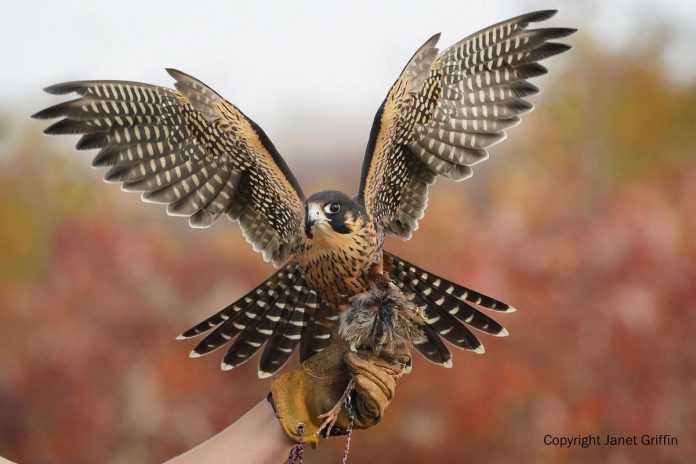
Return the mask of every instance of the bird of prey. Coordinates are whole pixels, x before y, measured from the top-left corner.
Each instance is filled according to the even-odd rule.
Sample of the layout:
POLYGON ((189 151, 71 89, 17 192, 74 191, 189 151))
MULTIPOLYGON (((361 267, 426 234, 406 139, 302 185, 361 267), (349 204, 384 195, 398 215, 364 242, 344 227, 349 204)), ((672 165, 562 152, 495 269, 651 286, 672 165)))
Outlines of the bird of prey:
POLYGON ((280 370, 298 345, 302 361, 332 343, 339 309, 352 297, 368 289, 368 273, 385 271, 402 292, 424 311, 423 338, 415 347, 430 361, 450 367, 451 354, 443 339, 459 348, 482 353, 484 347, 470 328, 501 337, 508 332, 479 308, 502 312, 514 311, 509 305, 430 273, 382 249, 386 234, 409 240, 426 208, 429 187, 439 176, 458 182, 472 176, 472 166, 488 158, 488 148, 506 138, 505 130, 519 123, 521 114, 533 108, 524 98, 539 91, 526 80, 548 72, 538 61, 569 50, 569 45, 552 41, 575 32, 566 28, 528 28, 528 24, 549 19, 556 11, 539 11, 512 18, 484 29, 439 52, 437 46, 439 34, 426 41, 409 60, 376 113, 366 150, 358 193, 353 197, 338 191, 322 191, 306 197, 292 173, 264 131, 235 106, 199 80, 174 69, 166 70, 175 79, 174 89, 142 83, 110 80, 75 81, 46 87, 48 94, 78 93, 77 98, 37 112, 35 118, 62 118, 44 131, 49 134, 82 134, 77 149, 100 148, 93 161, 95 167, 109 167, 104 180, 122 183, 123 190, 142 192, 143 201, 166 204, 169 215, 186 216, 193 227, 207 227, 223 216, 239 223, 247 242, 280 270, 240 299, 179 336, 183 339, 208 333, 190 355, 201 356, 231 342, 222 363, 223 370, 238 366, 262 349, 258 373, 263 378, 280 370))

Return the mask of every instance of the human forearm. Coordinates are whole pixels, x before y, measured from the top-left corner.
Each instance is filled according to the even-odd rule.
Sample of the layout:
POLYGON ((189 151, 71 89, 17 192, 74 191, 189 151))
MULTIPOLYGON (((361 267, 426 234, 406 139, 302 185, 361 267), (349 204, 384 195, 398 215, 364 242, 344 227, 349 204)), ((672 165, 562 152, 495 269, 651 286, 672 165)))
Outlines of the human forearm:
POLYGON ((233 462, 241 464, 252 463, 271 463, 276 464, 286 459, 292 444, 283 431, 271 407, 265 400, 263 400, 233 424, 216 435, 187 452, 167 462, 167 464, 184 464, 233 462))

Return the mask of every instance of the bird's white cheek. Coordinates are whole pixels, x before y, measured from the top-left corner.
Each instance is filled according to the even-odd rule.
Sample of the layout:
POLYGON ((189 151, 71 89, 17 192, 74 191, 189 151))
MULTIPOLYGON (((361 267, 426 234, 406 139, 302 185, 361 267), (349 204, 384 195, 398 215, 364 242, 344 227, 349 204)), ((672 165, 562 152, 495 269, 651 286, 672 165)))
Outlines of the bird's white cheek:
POLYGON ((327 221, 327 217, 319 204, 313 203, 309 203, 307 211, 307 220, 315 222, 315 226, 327 221))

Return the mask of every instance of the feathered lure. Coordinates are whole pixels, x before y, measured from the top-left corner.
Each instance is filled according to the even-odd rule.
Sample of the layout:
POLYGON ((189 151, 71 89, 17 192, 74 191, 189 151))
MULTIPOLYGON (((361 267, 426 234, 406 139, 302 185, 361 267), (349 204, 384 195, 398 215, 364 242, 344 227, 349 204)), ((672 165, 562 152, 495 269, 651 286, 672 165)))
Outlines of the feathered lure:
MULTIPOLYGON (((382 272, 380 267, 375 266, 367 275, 368 291, 355 295, 349 299, 350 305, 342 305, 339 321, 338 333, 348 345, 350 351, 378 356, 395 363, 402 363, 394 355, 405 350, 410 351, 413 345, 427 341, 422 326, 428 322, 423 309, 413 303, 413 295, 406 295, 393 283, 388 273, 382 272)), ((326 419, 319 430, 331 430, 340 413, 342 407, 354 388, 354 377, 349 382, 342 396, 332 409, 320 417, 326 419)), ((411 361, 403 367, 403 373, 411 372, 411 361)))
POLYGON ((413 303, 413 295, 407 296, 391 281, 383 282, 369 280, 369 291, 354 296, 349 300, 351 305, 341 313, 338 333, 348 344, 352 351, 362 350, 379 355, 392 353, 402 346, 423 343, 426 339, 421 326, 427 322, 423 309, 413 303))

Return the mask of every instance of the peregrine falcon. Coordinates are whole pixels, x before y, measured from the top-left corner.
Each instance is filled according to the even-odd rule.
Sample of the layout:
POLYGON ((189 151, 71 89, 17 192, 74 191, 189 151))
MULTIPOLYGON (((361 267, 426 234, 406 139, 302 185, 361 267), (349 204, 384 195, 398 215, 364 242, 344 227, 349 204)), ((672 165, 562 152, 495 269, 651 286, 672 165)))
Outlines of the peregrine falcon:
POLYGON ((92 166, 109 168, 104 180, 122 183, 123 190, 142 192, 143 201, 166 204, 168 214, 187 217, 192 227, 208 227, 223 215, 239 223, 247 241, 279 270, 240 299, 179 336, 184 339, 208 333, 190 355, 201 356, 231 342, 221 366, 225 370, 240 365, 261 349, 258 375, 265 378, 281 369, 298 345, 302 361, 332 343, 339 308, 353 296, 366 290, 368 273, 385 270, 397 286, 425 311, 427 322, 422 327, 425 337, 416 347, 429 360, 449 367, 452 355, 442 339, 461 349, 482 353, 484 348, 470 327, 495 336, 506 336, 508 331, 479 308, 501 312, 515 310, 507 304, 434 275, 382 249, 385 236, 391 234, 408 240, 426 209, 428 188, 440 176, 459 182, 472 176, 472 166, 488 158, 488 148, 506 138, 505 130, 519 123, 521 114, 533 108, 524 98, 539 91, 526 80, 548 72, 537 61, 567 51, 571 46, 550 41, 570 35, 575 29, 559 28, 527 29, 528 24, 549 19, 556 11, 539 11, 512 18, 484 29, 439 52, 437 46, 439 34, 426 41, 409 60, 376 113, 366 150, 358 193, 353 197, 338 191, 323 191, 306 197, 292 173, 264 131, 236 107, 200 81, 178 70, 166 69, 175 80, 174 89, 136 82, 100 80, 61 83, 44 89, 51 94, 77 93, 79 97, 35 113, 35 118, 62 118, 44 131, 48 134, 82 134, 77 149, 99 148, 92 166))

